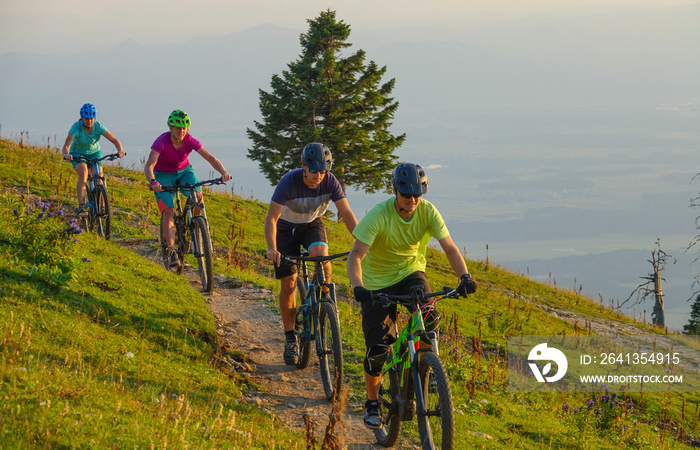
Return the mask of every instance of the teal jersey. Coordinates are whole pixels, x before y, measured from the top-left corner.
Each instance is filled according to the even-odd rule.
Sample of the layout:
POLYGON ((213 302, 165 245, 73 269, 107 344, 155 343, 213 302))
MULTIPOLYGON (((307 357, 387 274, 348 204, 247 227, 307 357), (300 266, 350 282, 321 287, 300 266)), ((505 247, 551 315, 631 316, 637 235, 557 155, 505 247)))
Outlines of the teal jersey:
POLYGON ((376 205, 358 224, 353 231, 353 236, 371 248, 362 261, 362 279, 364 287, 371 290, 376 290, 388 287, 417 271, 425 271, 426 263, 427 246, 432 236, 438 241, 449 236, 449 232, 438 210, 428 201, 421 199, 410 220, 406 221, 397 213, 393 197, 376 205))
POLYGON ((75 123, 74 123, 69 132, 74 138, 70 148, 70 154, 91 155, 100 151, 102 151, 98 142, 107 130, 97 121, 95 121, 90 134, 86 133, 81 119, 75 123))

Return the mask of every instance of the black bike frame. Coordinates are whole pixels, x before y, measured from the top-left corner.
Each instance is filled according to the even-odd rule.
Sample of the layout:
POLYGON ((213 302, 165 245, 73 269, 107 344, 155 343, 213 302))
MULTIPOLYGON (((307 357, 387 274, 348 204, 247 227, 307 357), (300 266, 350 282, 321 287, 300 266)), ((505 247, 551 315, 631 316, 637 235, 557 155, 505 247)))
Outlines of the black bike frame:
MULTIPOLYGON (((302 254, 298 257, 282 256, 282 258, 290 263, 300 265, 302 280, 306 289, 306 296, 302 300, 303 304, 300 306, 312 317, 310 330, 305 329, 303 332, 305 338, 309 341, 316 336, 316 331, 318 328, 320 302, 332 302, 335 306, 336 300, 335 284, 333 282, 327 283, 325 277, 325 272, 323 268, 323 262, 346 256, 350 253, 348 252, 325 256, 320 256, 312 257, 308 256, 308 251, 302 250, 302 254), (329 287, 330 299, 318 298, 316 294, 317 288, 325 287, 329 287), (316 275, 316 283, 312 278, 308 270, 307 262, 313 262, 315 267, 316 275)), ((321 354, 322 350, 320 341, 316 338, 316 346, 317 354, 321 354)))

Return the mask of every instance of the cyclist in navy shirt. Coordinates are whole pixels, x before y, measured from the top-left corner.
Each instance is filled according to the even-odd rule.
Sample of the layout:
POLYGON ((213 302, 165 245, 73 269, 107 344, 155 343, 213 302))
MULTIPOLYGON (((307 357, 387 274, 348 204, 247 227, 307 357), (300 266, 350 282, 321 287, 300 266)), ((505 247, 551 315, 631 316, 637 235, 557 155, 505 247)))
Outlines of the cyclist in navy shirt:
MULTIPOLYGON (((299 349, 294 329, 296 310, 295 298, 297 267, 289 265, 280 265, 281 254, 289 256, 299 256, 302 246, 308 250, 310 256, 328 255, 328 244, 323 217, 331 201, 336 205, 339 214, 351 234, 357 221, 349 205, 342 187, 334 175, 329 172, 332 166, 332 156, 328 147, 319 143, 309 143, 302 151, 302 168, 292 170, 282 177, 274 191, 265 221, 265 236, 267 244, 267 258, 275 263, 275 277, 281 281, 279 303, 285 335, 284 362, 290 366, 298 362, 299 349)), ((331 279, 331 264, 327 261, 323 266, 327 280, 331 279)))

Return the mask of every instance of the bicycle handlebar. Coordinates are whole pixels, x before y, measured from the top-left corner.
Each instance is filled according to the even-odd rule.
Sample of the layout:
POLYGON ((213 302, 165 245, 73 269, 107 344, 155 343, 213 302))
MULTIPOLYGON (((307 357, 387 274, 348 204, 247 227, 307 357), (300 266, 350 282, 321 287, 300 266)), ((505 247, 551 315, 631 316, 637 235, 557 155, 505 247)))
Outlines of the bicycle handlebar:
POLYGON ((456 288, 444 287, 441 291, 426 293, 421 289, 414 289, 411 294, 399 295, 394 295, 383 293, 375 293, 373 294, 375 298, 384 304, 389 304, 396 303, 404 305, 412 305, 426 299, 436 297, 442 296, 442 298, 457 298, 459 295, 456 288))
POLYGON ((291 256, 281 255, 281 259, 291 264, 296 264, 301 261, 316 262, 328 261, 339 258, 348 256, 349 252, 350 251, 332 255, 325 255, 310 257, 312 256, 291 256))
POLYGON ((103 160, 112 160, 120 158, 116 152, 112 154, 106 155, 99 158, 90 158, 86 156, 82 155, 75 155, 72 160, 78 162, 91 163, 95 163, 99 162, 103 160))
POLYGON ((180 189, 191 189, 202 186, 208 185, 212 185, 225 184, 225 182, 223 182, 221 177, 215 179, 207 180, 192 184, 193 183, 178 184, 165 186, 161 186, 161 190, 164 192, 174 192, 180 189))

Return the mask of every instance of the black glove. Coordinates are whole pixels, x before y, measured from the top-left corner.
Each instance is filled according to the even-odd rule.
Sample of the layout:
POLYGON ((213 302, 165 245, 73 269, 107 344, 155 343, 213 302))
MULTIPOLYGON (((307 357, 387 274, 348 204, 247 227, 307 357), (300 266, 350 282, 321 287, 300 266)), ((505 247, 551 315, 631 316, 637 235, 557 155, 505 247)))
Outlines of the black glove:
POLYGON ((460 296, 465 297, 469 294, 476 292, 477 285, 476 284, 469 274, 463 274, 460 279, 460 283, 457 290, 460 296))
POLYGON ((372 302, 374 297, 372 291, 367 289, 362 286, 356 286, 354 289, 354 294, 355 300, 361 303, 368 302, 372 302))

